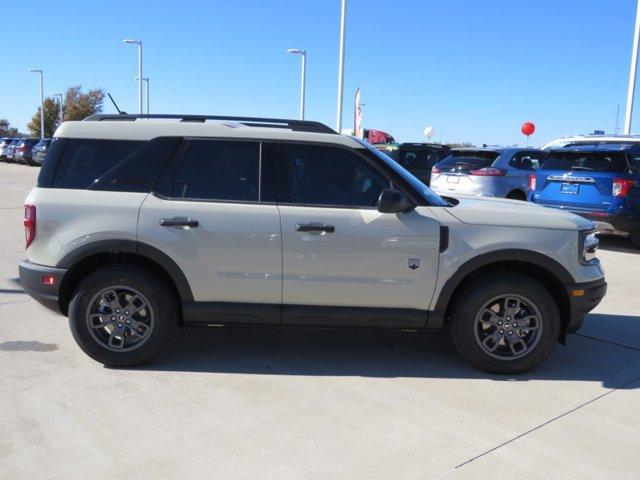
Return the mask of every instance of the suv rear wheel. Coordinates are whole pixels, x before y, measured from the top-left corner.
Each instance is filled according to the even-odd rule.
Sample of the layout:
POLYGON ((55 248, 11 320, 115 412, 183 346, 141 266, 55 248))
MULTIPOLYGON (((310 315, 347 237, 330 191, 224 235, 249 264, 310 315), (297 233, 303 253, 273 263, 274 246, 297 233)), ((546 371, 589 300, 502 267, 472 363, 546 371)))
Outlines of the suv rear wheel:
POLYGON ((77 288, 69 306, 69 320, 71 331, 77 343, 86 354, 105 365, 121 367, 138 365, 149 361, 156 355, 171 336, 177 325, 177 311, 175 297, 167 285, 152 271, 138 265, 128 264, 106 266, 88 275, 77 288))
POLYGON ((483 370, 493 373, 507 374, 524 372, 538 365, 550 354, 558 341, 560 329, 560 315, 554 299, 548 291, 535 279, 519 273, 503 273, 477 279, 463 290, 458 296, 452 312, 452 337, 455 345, 461 356, 483 370))

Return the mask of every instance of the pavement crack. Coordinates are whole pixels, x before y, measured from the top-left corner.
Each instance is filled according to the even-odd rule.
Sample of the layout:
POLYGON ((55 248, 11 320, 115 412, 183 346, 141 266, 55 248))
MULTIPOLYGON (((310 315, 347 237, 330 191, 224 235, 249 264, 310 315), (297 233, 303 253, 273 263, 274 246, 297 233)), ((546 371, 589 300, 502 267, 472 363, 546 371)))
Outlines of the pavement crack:
POLYGON ((525 436, 550 424, 566 416, 613 393, 618 390, 640 381, 640 375, 618 386, 581 404, 546 421, 516 436, 469 459, 464 461, 432 478, 432 480, 442 478, 452 473, 466 465, 475 461, 503 447, 512 443, 525 436))
POLYGON ((574 333, 574 335, 589 339, 600 342, 627 349, 632 350, 639 352, 640 352, 640 348, 611 341, 592 336, 579 333, 574 333))

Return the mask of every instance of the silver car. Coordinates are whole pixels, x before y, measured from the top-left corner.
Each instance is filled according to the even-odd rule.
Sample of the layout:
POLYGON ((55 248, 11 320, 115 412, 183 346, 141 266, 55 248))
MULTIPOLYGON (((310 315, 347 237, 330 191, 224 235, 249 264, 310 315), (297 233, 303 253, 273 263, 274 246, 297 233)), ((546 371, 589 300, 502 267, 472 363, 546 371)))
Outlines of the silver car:
POLYGON ((450 155, 434 166, 432 170, 430 186, 432 190, 441 195, 450 195, 454 194, 510 198, 525 201, 529 191, 529 177, 539 166, 545 158, 548 153, 538 149, 526 148, 484 148, 463 148, 451 150, 450 155))

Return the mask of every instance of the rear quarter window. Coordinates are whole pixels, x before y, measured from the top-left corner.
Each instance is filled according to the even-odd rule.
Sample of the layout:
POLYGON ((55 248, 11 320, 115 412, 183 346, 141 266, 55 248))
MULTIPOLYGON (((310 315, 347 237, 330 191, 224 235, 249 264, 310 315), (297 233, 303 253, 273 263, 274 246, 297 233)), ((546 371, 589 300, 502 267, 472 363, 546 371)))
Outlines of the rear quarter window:
POLYGON ((45 160, 45 166, 49 159, 57 158, 58 162, 52 161, 50 168, 56 169, 50 186, 54 188, 69 189, 86 189, 99 178, 130 154, 143 145, 142 141, 93 139, 67 139, 64 144, 60 143, 56 149, 57 140, 53 142, 45 160))

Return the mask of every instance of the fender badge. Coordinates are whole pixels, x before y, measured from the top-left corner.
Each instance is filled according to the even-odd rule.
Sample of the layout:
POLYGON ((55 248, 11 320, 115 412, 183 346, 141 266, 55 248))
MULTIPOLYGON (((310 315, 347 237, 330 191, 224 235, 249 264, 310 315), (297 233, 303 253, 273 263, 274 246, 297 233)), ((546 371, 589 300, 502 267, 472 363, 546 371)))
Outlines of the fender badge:
POLYGON ((412 270, 415 270, 419 268, 420 266, 420 258, 409 258, 408 261, 408 268, 412 270))

